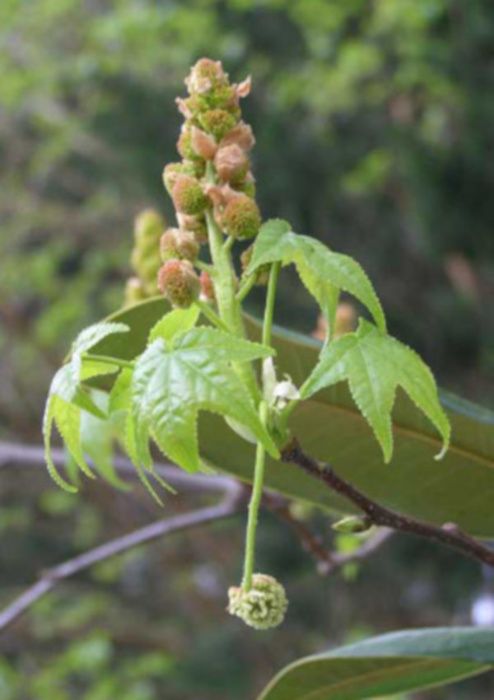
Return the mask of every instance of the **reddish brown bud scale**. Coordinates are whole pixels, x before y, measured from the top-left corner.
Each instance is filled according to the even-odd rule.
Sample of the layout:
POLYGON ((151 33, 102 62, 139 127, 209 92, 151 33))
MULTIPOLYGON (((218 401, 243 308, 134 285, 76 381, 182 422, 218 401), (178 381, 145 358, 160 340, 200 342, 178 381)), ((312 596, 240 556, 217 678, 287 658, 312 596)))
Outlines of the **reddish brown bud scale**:
POLYGON ((194 151, 197 155, 206 160, 212 160, 215 156, 217 150, 217 146, 216 142, 212 136, 206 133, 197 127, 193 126, 191 129, 191 144, 194 151))
POLYGON ((208 242, 208 234, 207 225, 204 217, 200 215, 196 216, 178 214, 177 218, 181 229, 189 232, 193 234, 196 241, 200 245, 208 242))
POLYGON ((175 207, 179 213, 193 215, 201 213, 206 207, 208 203, 208 198, 204 193, 199 183, 195 178, 188 175, 180 174, 179 173, 172 188, 172 197, 175 207))
POLYGON ((214 301, 215 295, 214 285, 210 275, 207 271, 202 271, 200 275, 201 296, 207 301, 214 301))
POLYGON ((200 284, 199 279, 191 263, 186 260, 181 260, 174 259, 166 261, 158 273, 158 286, 161 292, 170 302, 174 306, 180 308, 188 308, 192 303, 198 299, 200 291, 200 284))
POLYGON ((220 146, 224 146, 232 144, 236 144, 246 152, 250 151, 253 147, 255 143, 255 139, 251 127, 242 121, 240 121, 237 125, 232 128, 222 139, 220 146))
POLYGON ((216 154, 214 162, 218 176, 222 182, 228 182, 233 184, 241 182, 245 177, 249 168, 249 161, 245 151, 236 144, 232 144, 219 148, 216 154))

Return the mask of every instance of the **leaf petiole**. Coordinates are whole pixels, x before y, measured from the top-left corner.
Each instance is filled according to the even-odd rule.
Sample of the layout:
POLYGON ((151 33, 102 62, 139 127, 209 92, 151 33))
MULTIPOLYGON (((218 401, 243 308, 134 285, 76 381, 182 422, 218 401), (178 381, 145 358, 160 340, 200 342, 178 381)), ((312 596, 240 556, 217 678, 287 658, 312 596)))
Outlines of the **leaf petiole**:
POLYGON ((199 300, 195 302, 198 307, 203 315, 210 321, 212 325, 225 332, 230 333, 230 330, 227 325, 213 310, 207 303, 199 300))
POLYGON ((82 357, 82 361, 90 361, 99 362, 107 364, 111 364, 123 368, 128 368, 133 369, 135 363, 120 358, 116 358, 102 355, 84 354, 82 357))
POLYGON ((238 303, 242 303, 243 301, 248 295, 252 289, 255 285, 256 281, 256 274, 251 274, 247 278, 240 287, 239 291, 237 292, 236 299, 238 303))

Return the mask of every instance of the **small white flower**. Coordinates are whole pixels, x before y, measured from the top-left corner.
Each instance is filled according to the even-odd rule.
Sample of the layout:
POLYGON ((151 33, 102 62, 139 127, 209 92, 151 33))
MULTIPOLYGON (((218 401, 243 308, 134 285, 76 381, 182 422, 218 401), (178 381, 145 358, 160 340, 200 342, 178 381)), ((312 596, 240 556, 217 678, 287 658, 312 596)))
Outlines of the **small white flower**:
POLYGON ((285 374, 285 379, 279 382, 277 380, 276 373, 273 361, 271 357, 264 359, 263 366, 263 376, 264 398, 268 405, 278 410, 282 410, 291 401, 300 399, 300 392, 291 380, 289 376, 285 374))

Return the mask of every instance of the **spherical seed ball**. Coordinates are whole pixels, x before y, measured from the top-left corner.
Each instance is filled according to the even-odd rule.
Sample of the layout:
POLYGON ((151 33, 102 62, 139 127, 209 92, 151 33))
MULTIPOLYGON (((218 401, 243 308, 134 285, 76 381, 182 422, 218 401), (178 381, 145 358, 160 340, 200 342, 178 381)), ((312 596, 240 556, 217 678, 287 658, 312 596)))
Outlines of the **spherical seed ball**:
POLYGON ((202 128, 207 132, 213 135, 218 142, 235 126, 237 120, 235 116, 225 110, 219 109, 211 109, 199 115, 198 119, 202 128))
POLYGON ((161 292, 170 302, 174 307, 183 308, 188 308, 192 303, 198 299, 200 291, 200 284, 199 279, 191 263, 186 260, 181 260, 174 259, 166 261, 158 273, 158 286, 161 292))
POLYGON ((175 228, 169 228, 162 235, 160 241, 160 249, 161 259, 163 262, 175 258, 188 260, 194 262, 198 256, 199 250, 199 245, 193 233, 175 228))
POLYGON ((214 162, 217 173, 221 181, 235 184, 242 181, 245 177, 249 168, 249 160, 244 150, 240 148, 237 144, 232 144, 219 148, 215 155, 214 162))
POLYGON ((180 174, 177 177, 171 194, 175 207, 180 213, 193 215, 201 213, 207 205, 208 199, 204 193, 198 181, 190 175, 180 174))
POLYGON ((228 592, 229 600, 228 610, 230 614, 238 616, 248 625, 259 630, 263 630, 279 626, 283 620, 288 606, 288 602, 284 588, 274 577, 263 574, 253 574, 251 588, 247 591, 240 587, 231 587, 228 592))
POLYGON ((246 238, 251 238, 257 235, 261 224, 261 217, 256 202, 245 194, 238 194, 229 201, 221 215, 221 224, 227 234, 239 239, 246 238))

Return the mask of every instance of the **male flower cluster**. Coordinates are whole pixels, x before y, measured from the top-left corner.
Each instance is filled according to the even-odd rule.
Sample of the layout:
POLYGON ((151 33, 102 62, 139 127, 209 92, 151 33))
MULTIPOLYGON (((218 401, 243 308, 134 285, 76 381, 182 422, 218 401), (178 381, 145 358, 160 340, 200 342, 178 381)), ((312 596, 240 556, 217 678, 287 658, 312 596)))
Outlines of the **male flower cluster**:
POLYGON ((250 168, 249 153, 255 142, 251 128, 241 120, 240 99, 248 95, 250 90, 250 78, 239 84, 231 84, 220 62, 202 58, 193 66, 185 82, 189 97, 176 99, 178 107, 185 120, 176 146, 182 161, 166 165, 163 174, 164 185, 171 197, 175 208, 178 226, 167 230, 162 236, 160 248, 163 265, 159 272, 159 288, 173 306, 184 307, 194 302, 202 289, 205 298, 214 299, 214 292, 209 279, 199 284, 194 265, 199 254, 200 246, 208 241, 206 213, 210 212, 216 224, 223 233, 236 239, 250 239, 256 235, 261 225, 261 216, 254 197, 255 191, 254 180, 250 168))

